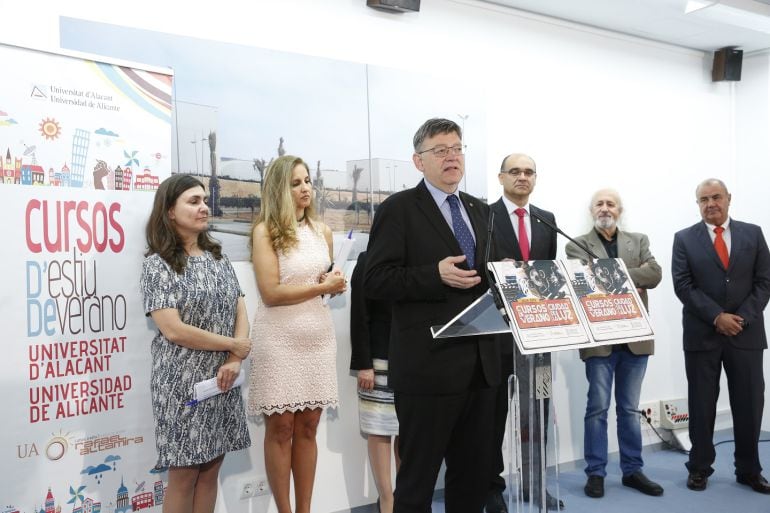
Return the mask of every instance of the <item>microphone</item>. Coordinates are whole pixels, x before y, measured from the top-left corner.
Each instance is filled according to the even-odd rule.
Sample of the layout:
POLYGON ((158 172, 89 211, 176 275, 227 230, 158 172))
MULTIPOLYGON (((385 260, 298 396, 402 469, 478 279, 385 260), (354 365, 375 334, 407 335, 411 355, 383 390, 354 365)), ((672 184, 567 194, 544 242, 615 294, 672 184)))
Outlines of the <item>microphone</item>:
POLYGON ((488 221, 487 239, 485 249, 484 267, 490 288, 490 292, 493 298, 496 307, 504 320, 508 324, 510 324, 503 302, 495 288, 496 282, 493 274, 489 269, 488 265, 490 256, 490 251, 493 234, 493 230, 495 213, 493 209, 490 208, 490 213, 488 221))
POLYGON ((488 220, 487 235, 487 239, 485 249, 485 258, 484 256, 485 263, 484 267, 487 274, 487 277, 490 283, 494 283, 492 274, 489 270, 487 265, 489 261, 491 244, 493 232, 493 227, 495 212, 490 207, 490 212, 488 220))
POLYGON ((576 240, 568 235, 559 228, 553 223, 546 219, 542 216, 530 208, 530 215, 540 222, 544 224, 549 228, 559 234, 563 236, 575 244, 584 251, 591 257, 594 259, 598 259, 601 258, 593 252, 583 243, 576 240))

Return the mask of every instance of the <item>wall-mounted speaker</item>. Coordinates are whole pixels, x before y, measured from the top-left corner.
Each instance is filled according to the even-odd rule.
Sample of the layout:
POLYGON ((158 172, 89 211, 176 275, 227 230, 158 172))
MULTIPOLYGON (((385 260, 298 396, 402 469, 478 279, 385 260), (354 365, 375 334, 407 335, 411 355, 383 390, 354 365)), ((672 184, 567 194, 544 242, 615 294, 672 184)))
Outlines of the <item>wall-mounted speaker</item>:
POLYGON ((726 47, 715 51, 714 56, 712 70, 712 81, 741 81, 742 59, 743 51, 732 47, 726 47))
POLYGON ((367 6, 378 9, 401 13, 406 12, 419 12, 420 8, 420 0, 367 0, 367 6))

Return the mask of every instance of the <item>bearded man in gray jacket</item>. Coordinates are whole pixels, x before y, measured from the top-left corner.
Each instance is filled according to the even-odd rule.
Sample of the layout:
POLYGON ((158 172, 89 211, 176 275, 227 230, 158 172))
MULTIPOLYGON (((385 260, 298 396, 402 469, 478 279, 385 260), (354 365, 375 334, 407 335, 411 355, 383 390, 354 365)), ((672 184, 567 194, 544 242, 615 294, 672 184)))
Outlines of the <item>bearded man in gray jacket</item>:
MULTIPOLYGON (((584 423, 584 456, 586 463, 587 482, 584 489, 587 496, 597 498, 603 497, 608 451, 607 418, 614 380, 617 417, 617 431, 623 484, 651 496, 663 495, 663 488, 643 474, 642 445, 638 408, 641 387, 649 355, 653 354, 654 344, 652 340, 580 350, 580 357, 585 362, 586 374, 589 385, 584 423)), ((649 250, 649 239, 645 234, 620 231, 618 221, 623 211, 621 198, 615 190, 601 189, 593 195, 590 206, 595 228, 576 239, 601 258, 622 258, 646 308, 648 303, 647 289, 656 287, 662 278, 661 268, 649 250)), ((566 247, 566 256, 583 260, 590 258, 582 248, 571 242, 566 247)))

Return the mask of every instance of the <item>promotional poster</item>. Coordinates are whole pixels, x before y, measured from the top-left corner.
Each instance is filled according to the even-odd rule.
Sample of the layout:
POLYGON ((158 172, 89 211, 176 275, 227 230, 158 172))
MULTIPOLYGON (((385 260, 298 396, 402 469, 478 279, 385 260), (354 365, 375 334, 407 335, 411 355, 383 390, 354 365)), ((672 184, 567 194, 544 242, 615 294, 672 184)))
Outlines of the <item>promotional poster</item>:
POLYGON ((541 260, 525 262, 504 261, 489 263, 511 325, 512 332, 522 354, 527 354, 586 348, 603 345, 633 342, 652 338, 653 332, 645 309, 621 259, 601 259, 586 262, 571 260, 541 260))
POLYGON ((489 264, 495 276, 516 341, 522 354, 526 354, 576 348, 588 345, 590 341, 589 337, 578 315, 576 306, 567 284, 564 273, 558 261, 543 260, 526 262, 502 261, 489 264))
POLYGON ((564 262, 571 287, 577 299, 593 339, 598 342, 631 342, 652 338, 653 332, 646 311, 622 259, 616 258, 590 260, 585 263, 579 260, 570 259, 564 262))
POLYGON ((170 174, 170 137, 172 76, 167 71, 101 62, 92 59, 0 45, 0 59, 15 77, 0 83, 0 197, 5 219, 0 257, 4 265, 3 286, 0 290, 5 347, 1 365, 4 442, 0 452, 0 471, 4 477, 0 492, 6 512, 41 513, 111 513, 157 507, 164 502, 165 474, 154 471, 155 453, 149 392, 149 345, 153 329, 143 314, 138 282, 145 245, 143 232, 157 185, 170 174))

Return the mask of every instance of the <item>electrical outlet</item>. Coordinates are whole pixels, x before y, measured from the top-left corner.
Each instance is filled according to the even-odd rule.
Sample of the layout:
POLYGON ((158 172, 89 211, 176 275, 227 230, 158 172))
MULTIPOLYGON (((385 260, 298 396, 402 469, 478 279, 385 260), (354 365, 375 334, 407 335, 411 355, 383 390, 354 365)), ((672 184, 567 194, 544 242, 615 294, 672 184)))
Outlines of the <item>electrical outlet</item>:
POLYGON ((259 496, 271 494, 270 489, 266 476, 257 476, 255 477, 242 480, 239 485, 240 495, 240 499, 244 500, 259 496))
POLYGON ((256 487, 254 495, 255 496, 269 495, 271 492, 266 476, 257 476, 255 480, 256 483, 256 487))
POLYGON ((678 399, 662 400, 660 406, 662 415, 661 424, 664 428, 673 430, 688 427, 689 421, 688 402, 686 398, 680 398, 678 399))
POLYGON ((246 479, 241 481, 238 489, 240 490, 240 499, 245 500, 254 497, 256 493, 257 489, 257 481, 253 479, 246 479))
POLYGON ((640 416, 640 422, 643 426, 647 425, 656 428, 660 427, 660 401, 651 401, 653 402, 643 403, 639 405, 639 410, 643 413, 640 416))

